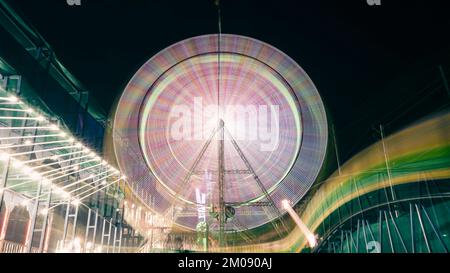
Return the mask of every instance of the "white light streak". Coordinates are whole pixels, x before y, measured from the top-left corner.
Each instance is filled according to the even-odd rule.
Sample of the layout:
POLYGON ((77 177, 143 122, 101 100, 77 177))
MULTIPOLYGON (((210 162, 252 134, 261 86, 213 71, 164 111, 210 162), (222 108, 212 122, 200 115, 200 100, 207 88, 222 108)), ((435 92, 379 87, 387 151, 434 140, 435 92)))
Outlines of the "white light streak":
POLYGON ((315 247, 317 245, 317 241, 314 234, 313 234, 303 222, 291 206, 289 201, 287 200, 283 200, 282 203, 283 208, 287 211, 297 225, 305 236, 311 248, 315 247))

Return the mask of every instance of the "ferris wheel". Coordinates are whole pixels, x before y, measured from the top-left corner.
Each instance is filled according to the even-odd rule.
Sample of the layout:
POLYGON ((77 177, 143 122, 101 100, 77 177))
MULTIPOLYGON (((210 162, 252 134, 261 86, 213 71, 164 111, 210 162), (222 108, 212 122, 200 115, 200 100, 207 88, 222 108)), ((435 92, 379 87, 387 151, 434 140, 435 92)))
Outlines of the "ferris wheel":
POLYGON ((297 63, 276 48, 257 40, 243 36, 222 34, 194 37, 175 44, 158 53, 143 65, 128 84, 118 103, 113 122, 113 137, 116 158, 120 168, 131 181, 139 181, 143 189, 154 198, 154 210, 162 214, 170 213, 175 224, 194 230, 203 222, 208 223, 212 229, 240 231, 257 227, 273 221, 283 215, 281 200, 288 200, 294 205, 304 196, 316 179, 323 163, 327 144, 327 123, 325 110, 319 94, 312 81, 297 63))

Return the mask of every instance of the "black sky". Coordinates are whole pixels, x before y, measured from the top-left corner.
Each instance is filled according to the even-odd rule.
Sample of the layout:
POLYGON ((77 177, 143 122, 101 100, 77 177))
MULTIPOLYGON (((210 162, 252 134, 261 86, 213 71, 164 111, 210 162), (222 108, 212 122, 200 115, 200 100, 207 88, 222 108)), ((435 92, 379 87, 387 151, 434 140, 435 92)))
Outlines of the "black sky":
MULTIPOLYGON (((223 32, 248 36, 264 41, 283 51, 299 63, 313 80, 323 98, 337 131, 343 159, 347 158, 361 148, 371 142, 371 125, 394 119, 406 110, 415 120, 426 114, 442 100, 448 99, 443 93, 428 97, 427 110, 420 111, 411 106, 423 96, 421 80, 427 81, 431 75, 438 75, 437 65, 443 62, 450 73, 449 59, 450 53, 450 11, 441 1, 419 0, 383 0, 380 7, 367 6, 366 0, 316 0, 302 1, 222 0, 223 32), (410 70, 419 72, 419 76, 410 77, 410 70), (400 88, 393 87, 399 80, 400 88)), ((170 1, 130 0, 82 0, 82 7, 69 7, 64 0, 9 0, 25 19, 35 27, 50 44, 63 64, 85 85, 107 111, 137 69, 152 56, 169 45, 189 37, 217 32, 217 14, 212 0, 170 1)))

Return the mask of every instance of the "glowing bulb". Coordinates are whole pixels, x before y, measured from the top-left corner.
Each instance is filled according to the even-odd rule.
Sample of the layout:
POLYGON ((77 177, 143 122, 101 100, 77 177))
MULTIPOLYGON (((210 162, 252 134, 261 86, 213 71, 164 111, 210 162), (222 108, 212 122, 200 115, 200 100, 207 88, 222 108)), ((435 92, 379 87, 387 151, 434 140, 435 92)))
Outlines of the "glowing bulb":
POLYGON ((90 149, 87 148, 83 150, 83 152, 88 154, 89 153, 91 152, 90 149))
POLYGON ((104 180, 100 183, 103 185, 107 185, 107 184, 106 180, 104 180))
POLYGON ((32 141, 31 140, 27 140, 23 143, 27 145, 31 145, 32 143, 32 141))
POLYGON ((35 112, 34 111, 32 108, 31 108, 29 108, 24 111, 30 114, 35 112))
POLYGON ((70 196, 71 195, 67 192, 63 190, 61 190, 61 196, 64 198, 69 198, 70 196))
POLYGON ((76 171, 77 171, 81 168, 78 166, 79 165, 75 166, 72 168, 76 171))
POLYGON ((75 144, 75 147, 80 148, 83 146, 81 142, 80 144, 79 142, 75 144))
POLYGON ((14 163, 12 164, 14 168, 19 168, 23 166, 23 163, 19 161, 14 161, 16 162, 12 162, 14 163))
POLYGON ((30 178, 32 178, 34 180, 38 180, 42 178, 42 177, 39 173, 33 172, 30 174, 30 178))
POLYGON ((8 100, 11 102, 19 102, 19 99, 15 96, 11 96, 7 98, 9 99, 8 100))
POLYGON ((43 208, 45 209, 40 210, 40 214, 43 215, 47 215, 49 210, 47 208, 43 208))
POLYGON ((286 210, 290 208, 291 208, 289 200, 286 200, 286 199, 282 201, 282 207, 286 210))
POLYGON ((45 117, 41 116, 39 116, 35 119, 40 122, 45 121, 45 117))
POLYGON ((59 155, 54 155, 50 157, 51 160, 56 161, 57 161, 59 157, 57 156, 59 155))
POLYGON ((72 199, 72 204, 75 206, 79 206, 81 202, 79 199, 74 199, 73 201, 72 199))
POLYGON ((61 137, 66 137, 67 135, 67 133, 63 132, 61 133, 60 134, 61 137))
POLYGON ((121 179, 126 180, 127 178, 127 176, 123 175, 121 178, 121 179))
POLYGON ((135 204, 132 204, 131 208, 134 209, 135 208, 135 204))
POLYGON ((9 160, 10 157, 9 154, 5 153, 0 153, 0 161, 5 161, 9 160))
POLYGON ((52 125, 51 124, 50 129, 54 131, 58 131, 59 129, 60 128, 56 125, 52 125))
POLYGON ((32 168, 31 170, 29 167, 25 167, 22 169, 23 173, 24 173, 31 176, 32 172, 32 168))

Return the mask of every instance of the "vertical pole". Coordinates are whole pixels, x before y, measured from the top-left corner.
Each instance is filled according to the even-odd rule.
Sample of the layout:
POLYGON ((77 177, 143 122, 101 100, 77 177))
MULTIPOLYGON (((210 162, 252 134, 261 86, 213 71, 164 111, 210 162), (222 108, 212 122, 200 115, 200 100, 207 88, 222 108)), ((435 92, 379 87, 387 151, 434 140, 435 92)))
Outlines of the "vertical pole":
POLYGON ((219 145, 218 149, 219 159, 219 174, 218 172, 219 180, 219 244, 221 247, 224 246, 225 218, 225 212, 224 189, 224 121, 220 118, 219 125, 219 131, 220 129, 219 138, 219 145))
POLYGON ((366 251, 366 253, 368 253, 368 249, 367 244, 368 246, 367 235, 365 226, 365 222, 364 218, 361 222, 363 231, 363 235, 365 244, 365 247, 364 247, 366 251))
POLYGON ((411 203, 409 204, 410 210, 409 208, 410 214, 410 227, 411 237, 411 241, 412 253, 415 253, 414 235, 414 229, 413 216, 413 212, 412 205, 411 203))
POLYGON ((31 216, 31 220, 30 229, 28 234, 29 234, 26 245, 28 254, 29 253, 31 253, 32 249, 32 244, 35 230, 36 220, 38 215, 38 211, 40 202, 39 198, 40 198, 42 190, 42 179, 40 179, 38 184, 38 188, 36 196, 35 203, 31 216))
POLYGON ((104 242, 105 230, 106 224, 106 220, 107 219, 103 218, 102 232, 101 239, 101 247, 103 250, 104 242))
POLYGON ((0 212, 1 212, 3 200, 4 200, 4 196, 5 188, 7 183, 7 179, 9 174, 9 170, 10 164, 11 159, 8 157, 5 164, 0 182, 0 212))
POLYGON ((380 253, 381 253, 383 249, 383 245, 382 238, 383 240, 382 233, 382 212, 380 209, 379 214, 378 228, 379 232, 378 237, 380 238, 378 238, 380 245, 380 253))
POLYGON ((3 251, 3 244, 6 234, 9 221, 10 211, 8 208, 8 207, 5 206, 5 213, 3 219, 2 229, 0 231, 0 253, 4 252, 3 251))
POLYGON ((89 207, 88 210, 88 214, 85 233, 84 245, 84 249, 86 252, 89 236, 89 231, 91 227, 91 223, 90 225, 91 219, 91 215, 92 211, 89 207))
POLYGON ((118 252, 121 253, 122 241, 123 229, 122 225, 120 225, 119 230, 119 243, 118 252))
POLYGON ((67 202, 66 206, 65 219, 63 231, 63 235, 62 242, 63 246, 61 247, 65 248, 66 244, 66 239, 67 235, 68 225, 70 210, 71 202, 70 204, 70 199, 68 199, 67 202))
POLYGON ((75 208, 75 214, 72 216, 74 217, 73 222, 72 234, 71 239, 74 240, 76 236, 76 232, 78 216, 79 209, 79 205, 74 206, 75 208))
POLYGON ((48 210, 50 206, 51 200, 52 191, 52 187, 50 185, 47 200, 46 208, 47 210, 44 215, 43 226, 42 228, 40 241, 39 246, 39 253, 42 253, 44 249, 44 243, 47 236, 49 236, 49 233, 48 235, 47 231, 49 216, 50 211, 48 210))
POLYGON ((108 240, 107 242, 108 246, 107 253, 109 253, 110 245, 111 238, 112 224, 112 219, 110 219, 109 223, 108 236, 108 240))
POLYGON ((359 239, 360 235, 359 237, 360 231, 360 220, 358 219, 357 223, 357 227, 356 242, 356 253, 359 253, 359 239))
MULTIPOLYGON (((153 251, 153 247, 154 233, 154 212, 151 212, 151 240, 151 248, 153 251)), ((152 195, 151 199, 152 208, 154 208, 154 198, 152 195)))
POLYGON ((113 248, 112 252, 115 253, 117 238, 117 228, 115 225, 114 230, 113 244, 113 248))
POLYGON ((93 231, 92 244, 94 248, 96 244, 97 229, 98 225, 98 217, 99 219, 98 211, 98 207, 95 211, 94 229, 93 231))

